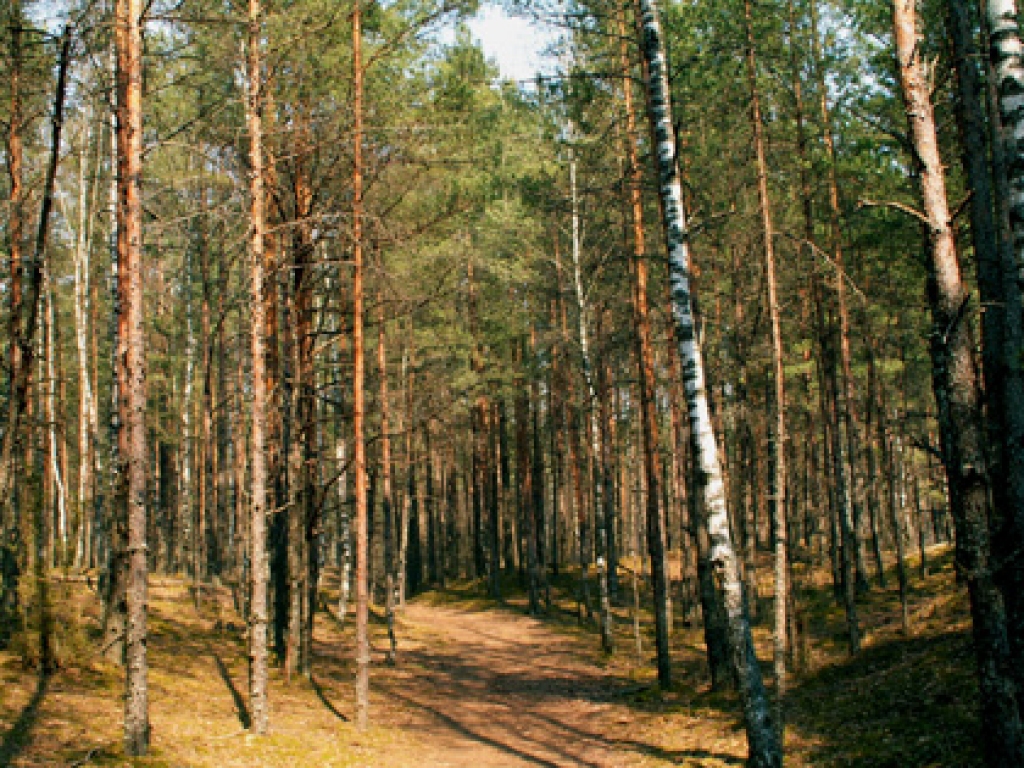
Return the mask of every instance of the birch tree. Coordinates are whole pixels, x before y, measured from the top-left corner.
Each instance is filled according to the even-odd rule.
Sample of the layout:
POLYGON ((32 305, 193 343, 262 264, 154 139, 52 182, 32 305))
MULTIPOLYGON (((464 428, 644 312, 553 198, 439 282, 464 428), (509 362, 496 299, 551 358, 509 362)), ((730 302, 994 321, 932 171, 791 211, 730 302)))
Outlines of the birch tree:
MULTIPOLYGON (((990 116, 997 133, 992 155, 1003 162, 994 163, 1002 227, 1009 230, 1009 242, 1001 243, 997 272, 1001 295, 994 298, 1003 305, 997 316, 1002 319, 1001 354, 994 367, 998 378, 985 384, 997 393, 998 418, 1001 423, 1001 453, 996 482, 1005 507, 998 518, 1000 553, 1009 560, 1000 579, 1008 613, 1009 631, 1019 710, 1024 702, 1024 557, 1021 553, 1024 549, 1024 372, 1020 363, 1024 344, 1024 317, 1021 312, 1021 277, 1024 272, 1024 112, 1021 108, 1021 95, 1024 91, 1024 45, 1021 40, 1016 0, 986 0, 984 7, 990 43, 989 53, 996 82, 998 113, 990 116)), ((959 4, 950 0, 953 13, 959 4)))
POLYGON ((656 153, 658 184, 672 298, 672 313, 683 366, 684 387, 689 413, 692 448, 701 501, 706 507, 711 544, 712 560, 724 597, 733 662, 736 669, 743 708, 749 749, 749 765, 753 768, 779 768, 782 764, 782 748, 771 720, 767 697, 754 649, 737 557, 731 538, 724 483, 706 390, 703 356, 695 324, 690 283, 690 256, 687 227, 678 168, 678 159, 668 79, 668 63, 656 0, 639 0, 641 47, 648 69, 646 81, 649 114, 656 153))

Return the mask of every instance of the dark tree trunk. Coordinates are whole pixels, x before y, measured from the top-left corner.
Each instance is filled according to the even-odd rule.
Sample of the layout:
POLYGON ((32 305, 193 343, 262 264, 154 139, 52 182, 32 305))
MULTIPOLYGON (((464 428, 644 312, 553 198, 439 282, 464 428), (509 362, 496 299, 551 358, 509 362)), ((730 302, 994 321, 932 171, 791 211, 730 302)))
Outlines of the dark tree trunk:
MULTIPOLYGON (((1024 83, 1024 63, 1020 56, 1021 39, 1016 4, 1010 0, 986 0, 985 7, 990 46, 991 75, 988 89, 997 106, 989 117, 994 136, 992 152, 1000 233, 997 266, 979 250, 979 288, 986 308, 983 332, 998 335, 997 323, 1002 322, 1002 336, 997 340, 984 337, 987 359, 985 366, 986 391, 991 389, 995 400, 988 407, 990 426, 999 429, 999 461, 994 468, 996 555, 1007 563, 997 576, 1007 606, 1011 649, 1019 710, 1024 708, 1024 555, 1024 437, 1024 316, 1020 269, 1024 252, 1024 198, 1020 192, 1024 175, 1024 142, 1021 138, 1022 116, 1017 102, 1024 83), (987 348, 990 343, 997 346, 989 355, 987 348), (997 289, 986 299, 987 288, 997 289), (993 412, 999 424, 991 424, 993 412)), ((972 205, 984 205, 986 176, 978 176, 984 168, 985 148, 981 132, 984 121, 978 109, 976 71, 965 62, 958 69, 963 112, 965 163, 974 197, 972 205)), ((950 0, 954 45, 964 37, 968 22, 961 3, 950 0)), ((970 57, 973 51, 961 44, 963 57, 970 57)))
POLYGON ((1011 671, 1005 612, 1001 593, 996 586, 990 558, 989 523, 991 485, 987 470, 977 377, 974 366, 971 327, 965 316, 969 297, 962 280, 952 232, 930 93, 931 89, 920 58, 914 0, 897 0, 894 7, 895 38, 901 88, 911 133, 924 212, 928 278, 928 296, 932 314, 931 351, 933 370, 933 387, 938 411, 941 445, 948 480, 950 507, 956 526, 957 557, 967 583, 973 621, 974 643, 981 694, 983 741, 989 766, 1019 765, 1024 761, 1024 744, 1011 671))

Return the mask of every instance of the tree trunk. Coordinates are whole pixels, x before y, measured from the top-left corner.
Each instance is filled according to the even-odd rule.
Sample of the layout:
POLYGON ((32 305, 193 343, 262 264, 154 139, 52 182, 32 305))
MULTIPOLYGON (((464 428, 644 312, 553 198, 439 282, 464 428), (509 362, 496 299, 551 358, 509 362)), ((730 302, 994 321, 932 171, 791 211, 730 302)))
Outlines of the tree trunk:
MULTIPOLYGON (((111 314, 111 367, 114 384, 111 388, 112 399, 109 420, 110 472, 111 478, 104 530, 107 553, 103 587, 102 652, 110 662, 123 666, 126 617, 126 588, 127 570, 125 562, 127 543, 127 520, 123 512, 127 509, 124 458, 127 454, 126 435, 120 416, 121 408, 119 403, 127 397, 123 387, 126 378, 121 370, 124 364, 126 336, 124 324, 125 311, 118 282, 120 254, 122 249, 123 228, 120 223, 119 177, 123 175, 118 147, 121 140, 118 113, 119 88, 114 89, 115 100, 110 116, 111 123, 110 158, 111 169, 110 188, 110 299, 113 310, 111 314)), ((111 49, 111 73, 117 78, 117 52, 115 43, 111 49)))
POLYGON ((867 489, 866 502, 868 507, 873 556, 875 561, 876 575, 880 589, 885 590, 887 586, 881 548, 878 513, 881 504, 876 453, 884 450, 884 440, 879 440, 877 446, 873 444, 872 427, 879 418, 877 411, 879 404, 874 395, 880 390, 874 349, 868 348, 868 376, 867 399, 865 407, 865 430, 864 437, 867 468, 867 489))
POLYGON ((756 59, 751 0, 744 1, 747 42, 747 73, 751 96, 751 116, 756 156, 758 196, 763 228, 765 268, 770 322, 774 394, 773 411, 775 422, 771 436, 773 525, 774 553, 774 601, 773 666, 776 690, 776 726, 783 732, 783 701, 785 694, 788 584, 787 536, 786 401, 780 316, 775 265, 774 232, 768 186, 767 171, 759 91, 757 81, 756 59))
MULTIPOLYGON (((995 499, 1004 503, 1003 511, 997 507, 997 555, 1007 563, 997 577, 1007 605, 1009 636, 1019 710, 1024 707, 1024 556, 1020 555, 1024 549, 1024 372, 1020 363, 1024 355, 1024 315, 1020 273, 1024 266, 1024 122, 1018 102, 1024 85, 1024 69, 1016 3, 1012 0, 986 0, 985 6, 990 43, 990 58, 994 74, 990 88, 998 93, 998 113, 990 116, 996 132, 993 153, 1001 229, 1010 231, 1000 244, 997 272, 986 284, 998 282, 999 288, 990 299, 981 294, 986 307, 1003 308, 995 315, 1002 321, 1001 356, 992 365, 995 374, 991 382, 986 367, 986 388, 992 389, 998 399, 989 410, 1001 407, 997 417, 1001 427, 1001 462, 993 479, 1000 492, 995 499)), ((969 134, 965 136, 965 163, 970 174, 973 166, 984 164, 984 143, 969 134)), ((983 123, 979 116, 968 116, 964 123, 975 134, 980 134, 983 123)), ((972 101, 961 83, 962 101, 976 107, 977 95, 972 101)), ((970 178, 975 197, 979 196, 980 179, 976 184, 973 173, 970 178)), ((958 69, 976 80, 973 66, 958 69)), ((951 14, 955 14, 960 3, 951 2, 951 14)), ((982 265, 979 257, 979 288, 984 290, 980 272, 982 265)))
MULTIPOLYGON (((87 567, 87 545, 89 538, 89 513, 92 507, 93 474, 94 470, 90 462, 95 439, 90 420, 93 392, 89 364, 89 336, 91 289, 91 223, 95 209, 95 194, 100 186, 94 182, 92 206, 87 202, 89 194, 88 143, 92 133, 87 122, 80 151, 78 181, 78 204, 74 260, 74 309, 78 380, 79 384, 78 413, 78 485, 77 490, 78 532, 74 564, 76 568, 87 567)), ((97 136, 95 168, 99 165, 100 142, 97 136)), ((94 116, 90 109, 87 120, 94 116)))
POLYGON ((352 555, 351 516, 347 491, 348 485, 347 481, 348 473, 346 466, 347 462, 346 444, 344 438, 339 436, 336 448, 336 458, 341 474, 338 480, 338 518, 337 522, 339 573, 338 619, 342 624, 346 618, 351 591, 352 555))
MULTIPOLYGON (((517 384, 517 394, 514 405, 516 468, 516 495, 519 521, 525 535, 528 585, 529 612, 534 615, 540 612, 539 592, 540 586, 536 541, 535 522, 536 518, 534 506, 536 499, 533 486, 535 477, 532 469, 528 434, 530 418, 530 391, 521 379, 517 384)), ((525 342, 521 342, 518 362, 521 368, 525 367, 525 342)))
POLYGON ((210 275, 210 256, 205 234, 201 231, 199 240, 200 270, 202 285, 202 296, 200 306, 200 333, 202 340, 202 373, 203 377, 200 424, 201 434, 197 471, 198 495, 192 534, 192 568, 194 605, 198 609, 201 603, 202 582, 208 565, 208 542, 207 533, 209 513, 214 396, 213 390, 213 335, 211 327, 210 297, 212 290, 210 275))
POLYGON ((267 640, 268 610, 267 599, 268 569, 266 539, 267 500, 266 431, 266 360, 264 274, 264 242, 265 232, 262 115, 263 108, 261 59, 262 13, 259 0, 248 0, 248 37, 246 118, 249 132, 250 212, 250 270, 252 398, 252 428, 250 554, 251 572, 249 626, 249 704, 250 728, 255 734, 266 734, 268 727, 267 683, 268 679, 267 640))
POLYGON ((398 567, 398 605, 404 607, 407 596, 418 592, 422 582, 422 550, 420 516, 422 508, 418 484, 416 480, 417 462, 415 454, 414 398, 415 384, 415 351, 412 341, 414 335, 411 322, 406 333, 408 348, 403 351, 402 374, 405 397, 405 415, 403 427, 405 434, 405 472, 407 480, 407 487, 401 519, 398 567))
POLYGON ((639 6, 642 14, 642 50, 648 66, 648 106, 658 165, 659 188, 673 302, 672 308, 685 376, 684 386, 690 414, 692 451, 698 471, 698 488, 707 511, 713 564, 724 595, 734 662, 739 680, 749 748, 749 763, 752 768, 775 768, 782 765, 782 748, 774 728, 745 610, 742 585, 737 558, 732 542, 722 474, 706 390, 703 357, 696 331, 690 287, 690 261, 686 221, 678 172, 676 143, 672 121, 671 99, 668 83, 668 64, 655 0, 640 0, 639 6))
POLYGON ((950 506, 956 526, 957 557, 966 578, 973 621, 974 642, 981 694, 983 741, 989 766, 1006 766, 1024 763, 1024 745, 1011 670, 1003 601, 991 571, 988 522, 990 485, 986 464, 978 388, 972 355, 971 325, 966 318, 968 294, 962 280, 951 227, 945 185, 928 82, 920 58, 914 0, 897 0, 894 7, 894 28, 900 83, 911 133, 924 212, 928 276, 928 294, 933 320, 931 347, 934 392, 938 411, 942 449, 948 481, 950 506))
MULTIPOLYGON (((305 595, 305 568, 303 488, 303 466, 301 428, 299 409, 300 392, 303 385, 299 361, 299 328, 296 285, 286 287, 285 317, 283 325, 286 366, 285 371, 285 421, 283 451, 286 464, 287 484, 287 508, 284 513, 285 585, 286 635, 284 669, 286 682, 301 668, 303 600, 305 595)), ((292 264, 291 274, 298 270, 298 265, 292 264)))
MULTIPOLYGON (((544 487, 545 477, 543 445, 541 435, 541 399, 539 378, 535 373, 532 377, 530 392, 531 435, 532 439, 531 462, 533 499, 531 506, 534 521, 528 530, 533 531, 537 573, 539 583, 544 592, 546 605, 550 607, 550 601, 546 568, 547 557, 546 532, 548 527, 545 523, 545 494, 544 487)), ((535 328, 531 327, 531 356, 535 362, 538 354, 535 328)), ((550 426, 550 412, 548 416, 550 426)))
MULTIPOLYGON (((65 25, 58 63, 58 71, 51 122, 50 149, 41 201, 39 222, 34 247, 19 276, 23 293, 15 326, 17 334, 11 337, 12 365, 15 376, 10 394, 7 429, 16 431, 5 433, 0 469, 0 498, 7 500, 13 475, 5 475, 11 468, 12 452, 22 415, 30 416, 28 390, 33 362, 36 327, 38 323, 40 297, 46 273, 46 259, 50 220, 54 199, 57 172, 59 164, 71 36, 70 27, 65 25)), ((32 510, 32 537, 33 549, 28 559, 34 566, 38 623, 38 662, 41 675, 47 675, 57 667, 52 645, 52 627, 48 591, 47 527, 45 511, 41 498, 32 498, 27 495, 25 507, 32 510)), ((27 457, 24 468, 31 474, 35 473, 31 456, 32 437, 29 429, 25 441, 27 457)), ((16 24, 20 24, 20 8, 16 8, 17 18, 16 24)))
POLYGON ((4 513, 0 521, 0 528, 6 537, 9 525, 12 530, 17 524, 17 499, 11 494, 17 492, 17 467, 12 463, 17 461, 16 441, 19 437, 19 427, 25 405, 25 393, 20 390, 21 370, 26 367, 22 360, 22 336, 23 276, 24 270, 23 255, 25 213, 24 206, 24 169, 22 97, 23 53, 22 35, 24 20, 22 16, 21 0, 10 0, 10 111, 7 135, 7 166, 10 179, 10 204, 8 216, 8 231, 10 272, 9 357, 8 407, 0 460, 0 508, 4 513))
POLYGON ((362 197, 363 87, 363 69, 361 45, 361 1, 356 0, 352 16, 354 125, 353 130, 353 201, 352 224, 353 259, 353 434, 356 505, 356 663, 357 667, 355 690, 358 729, 364 730, 368 727, 369 707, 369 675, 370 653, 368 633, 368 542, 367 485, 364 431, 365 410, 364 397, 365 366, 363 328, 363 254, 362 231, 363 201, 362 197))
POLYGON ((835 359, 834 340, 830 340, 830 353, 825 363, 825 372, 828 382, 830 411, 834 410, 831 420, 831 453, 834 477, 836 508, 840 538, 839 564, 846 615, 850 654, 855 655, 860 649, 860 633, 856 607, 857 576, 855 572, 859 548, 853 498, 853 477, 854 455, 846 453, 852 444, 848 439, 844 447, 843 427, 850 436, 853 430, 852 414, 849 409, 852 373, 847 375, 849 356, 848 315, 846 307, 837 176, 833 135, 817 27, 817 4, 812 0, 810 7, 813 57, 820 93, 820 109, 828 170, 830 248, 836 274, 836 294, 840 319, 839 342, 844 368, 842 378, 838 373, 835 359))
POLYGON ((396 567, 395 505, 393 493, 390 424, 390 416, 386 344, 386 322, 383 292, 379 287, 376 295, 378 332, 377 356, 379 393, 380 429, 382 498, 384 567, 385 573, 385 616, 390 646, 387 656, 388 663, 395 663, 396 641, 394 632, 396 580, 400 575, 396 567))
POLYGON ((145 382, 145 330, 143 324, 142 212, 141 188, 142 156, 142 73, 141 2, 137 0, 119 0, 117 7, 118 171, 118 231, 119 237, 118 282, 126 339, 125 362, 117 372, 125 378, 118 388, 126 394, 119 401, 121 425, 126 432, 127 454, 120 458, 127 467, 127 563, 126 690, 124 734, 126 753, 132 757, 148 753, 149 737, 146 637, 147 583, 146 499, 147 495, 146 399, 145 382))
POLYGON ((888 477, 888 504, 896 554, 896 571, 901 609, 901 627, 903 634, 909 635, 911 631, 909 612, 909 590, 905 559, 905 533, 901 520, 901 507, 899 496, 897 479, 896 452, 893 444, 894 438, 889 432, 886 425, 884 401, 879 397, 878 401, 880 417, 878 423, 878 438, 882 450, 888 477))
MULTIPOLYGON (((295 197, 298 226, 296 234, 294 280, 298 389, 297 415, 301 462, 297 480, 300 484, 299 505, 305 562, 300 636, 299 669, 308 678, 312 673, 313 637, 319 581, 319 537, 321 525, 317 485, 318 449, 317 386, 314 362, 314 327, 313 284, 315 264, 315 248, 312 231, 313 193, 310 180, 309 157, 305 153, 296 159, 295 197)), ((309 144, 303 137, 302 145, 305 150, 309 144)))
MULTIPOLYGON (((587 392, 587 418, 589 445, 590 479, 592 484, 595 523, 594 528, 600 539, 598 553, 605 551, 604 533, 607 528, 603 518, 606 512, 604 493, 605 489, 600 469, 604 452, 602 447, 598 395, 594 379, 594 371, 589 338, 589 322, 590 308, 582 278, 581 258, 580 220, 576 180, 576 165, 574 157, 570 162, 570 176, 572 204, 573 262, 574 285, 577 302, 579 339, 582 365, 587 392), (596 520, 600 514, 601 521, 596 520)), ((599 570, 599 591, 602 596, 600 621, 603 649, 609 653, 612 645, 610 603, 607 598, 609 591, 609 573, 607 567, 599 570)), ((581 527, 581 553, 590 551, 585 532, 591 528, 588 520, 581 527)), ((581 568, 584 580, 584 593, 587 593, 586 578, 589 556, 581 554, 581 568)), ((662 551, 662 569, 664 572, 664 555, 662 551)), ((663 683, 667 687, 668 681, 667 677, 663 683)))

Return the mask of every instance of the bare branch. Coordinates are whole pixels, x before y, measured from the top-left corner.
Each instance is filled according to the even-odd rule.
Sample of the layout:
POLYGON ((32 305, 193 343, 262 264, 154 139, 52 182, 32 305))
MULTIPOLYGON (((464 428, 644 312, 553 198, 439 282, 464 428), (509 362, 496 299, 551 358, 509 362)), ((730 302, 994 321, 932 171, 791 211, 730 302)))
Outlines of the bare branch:
POLYGON ((857 210, 864 208, 887 208, 901 212, 916 219, 925 225, 929 224, 927 217, 921 212, 912 206, 896 201, 874 201, 866 199, 860 199, 856 205, 857 210))

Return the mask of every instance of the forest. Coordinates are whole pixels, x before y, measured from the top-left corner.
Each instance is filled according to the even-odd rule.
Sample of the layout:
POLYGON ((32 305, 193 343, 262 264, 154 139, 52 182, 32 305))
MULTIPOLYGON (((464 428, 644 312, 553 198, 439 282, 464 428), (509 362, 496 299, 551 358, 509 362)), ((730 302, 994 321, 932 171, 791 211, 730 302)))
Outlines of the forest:
POLYGON ((632 0, 506 0, 503 12, 557 29, 552 71, 521 82, 504 78, 470 30, 478 0, 2 0, 0 106, 4 174, 0 174, 0 712, 0 766, 281 766, 1024 766, 1024 49, 1016 0, 632 0))

